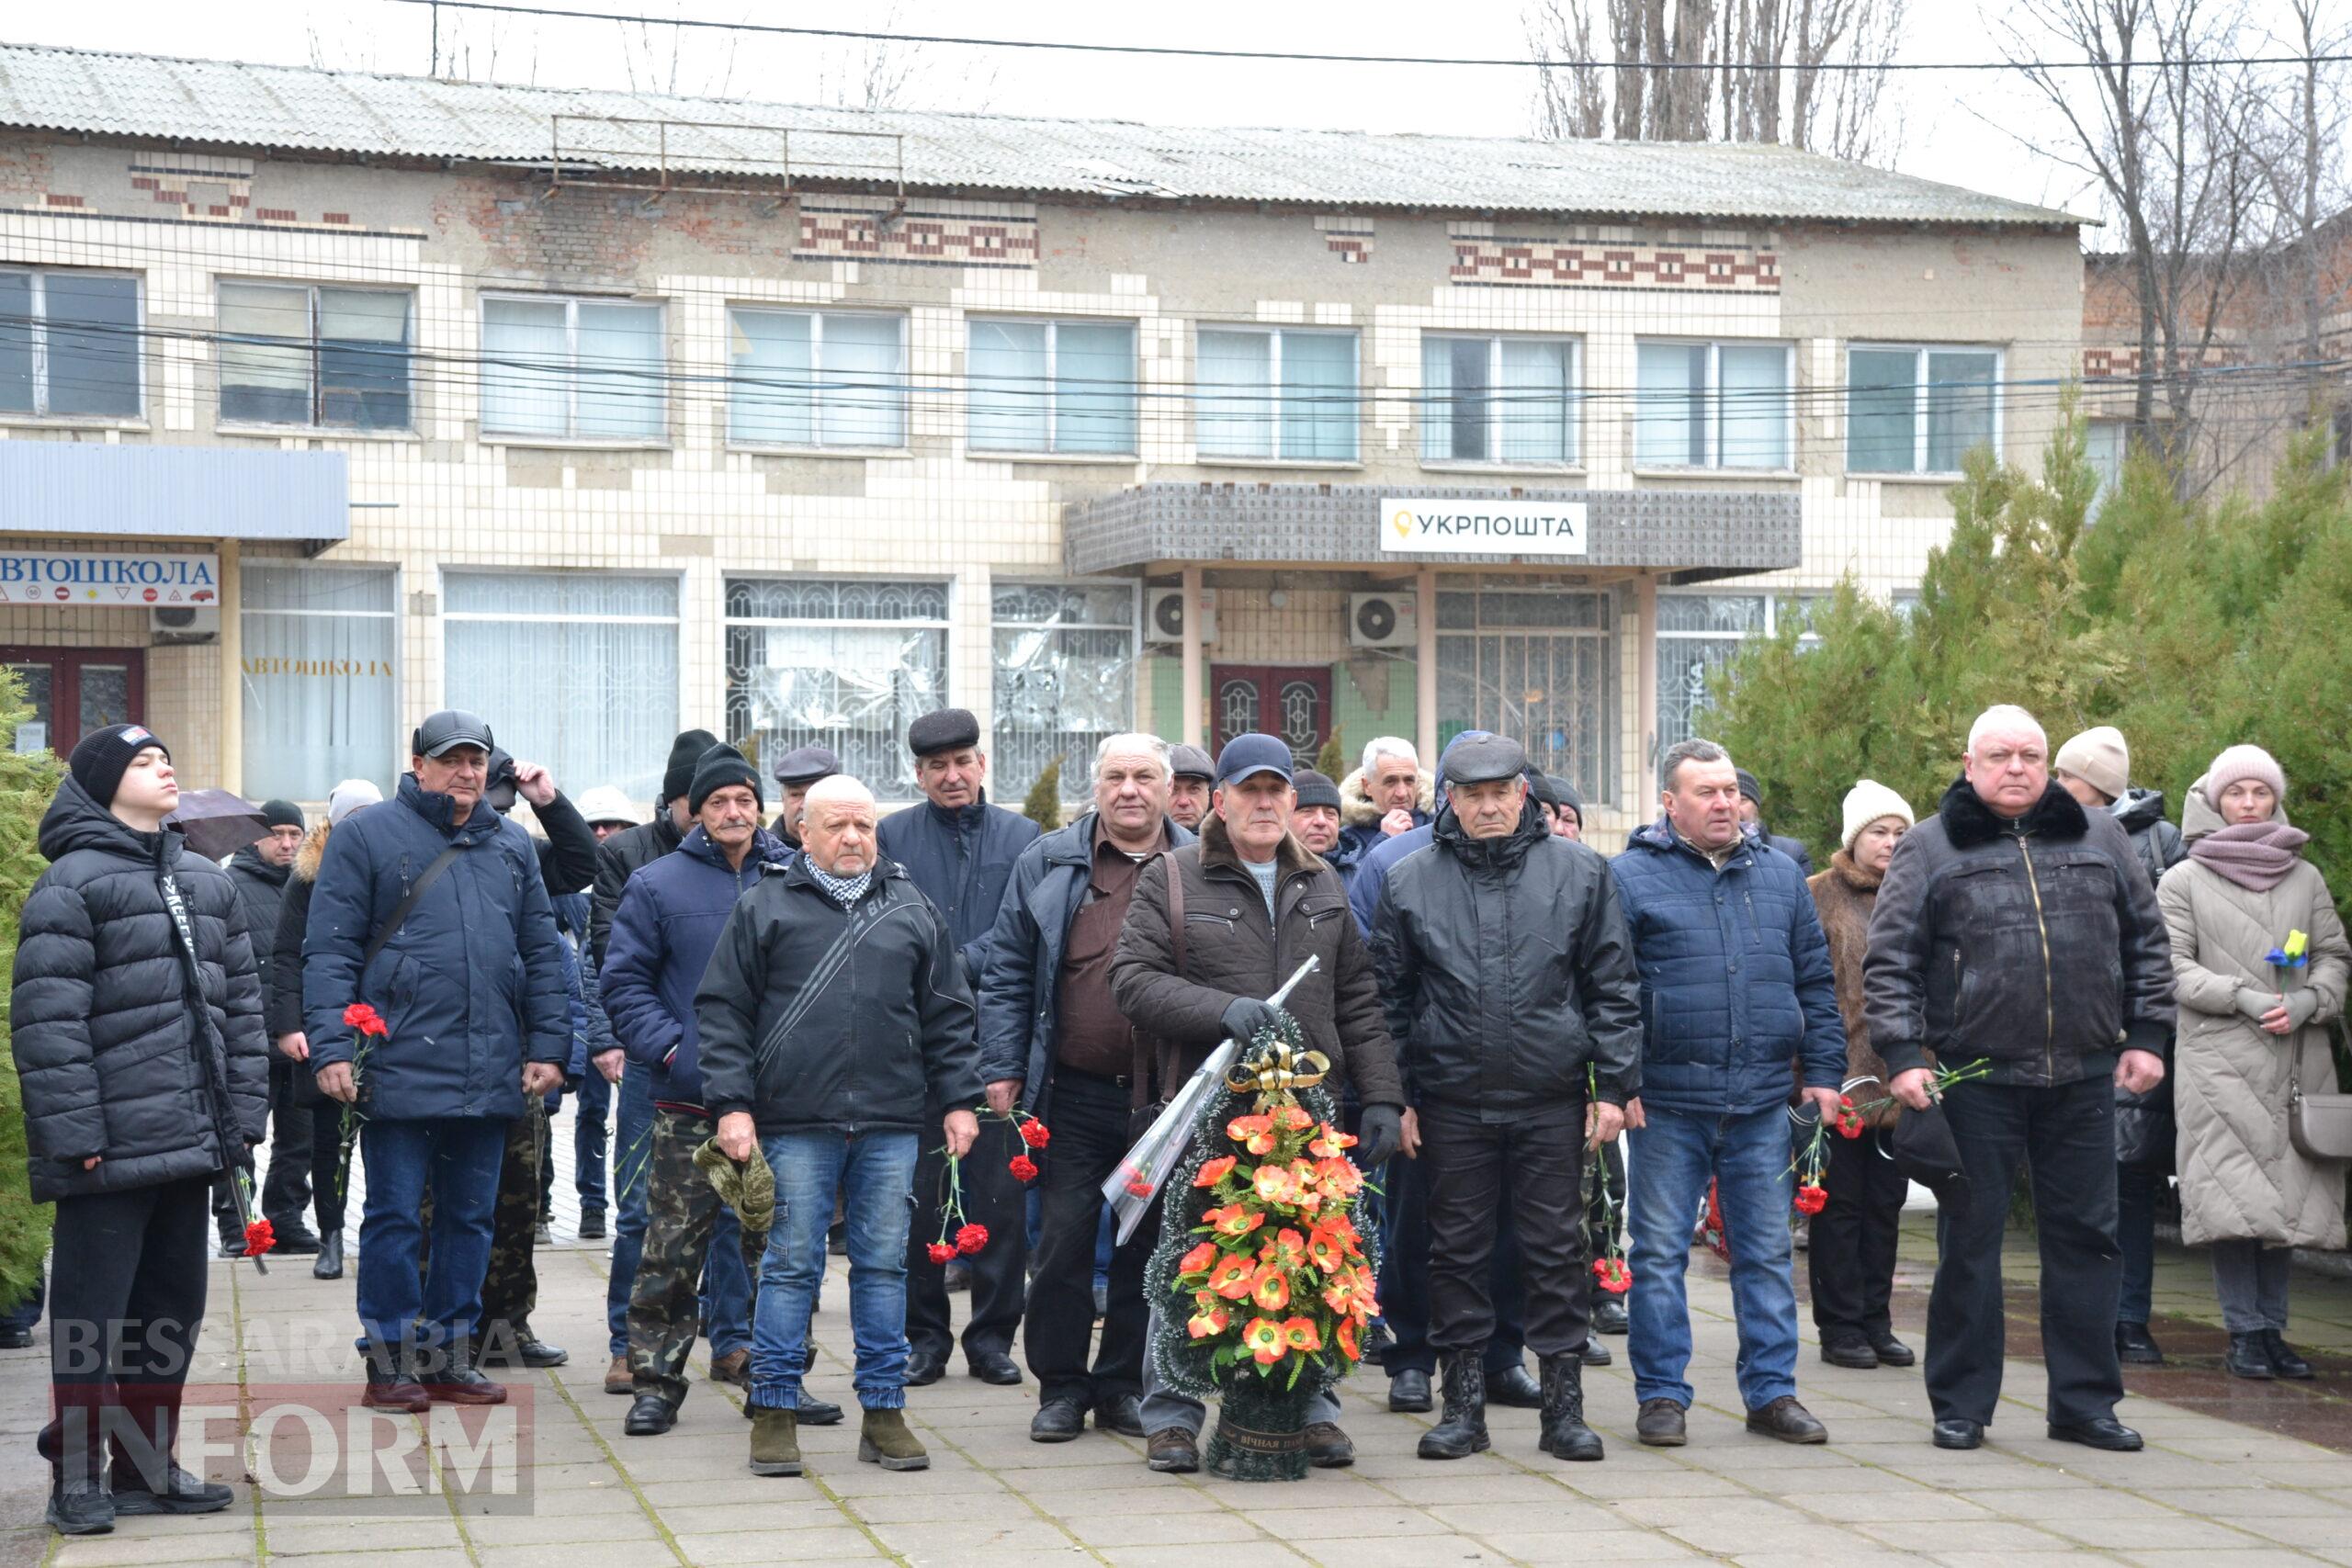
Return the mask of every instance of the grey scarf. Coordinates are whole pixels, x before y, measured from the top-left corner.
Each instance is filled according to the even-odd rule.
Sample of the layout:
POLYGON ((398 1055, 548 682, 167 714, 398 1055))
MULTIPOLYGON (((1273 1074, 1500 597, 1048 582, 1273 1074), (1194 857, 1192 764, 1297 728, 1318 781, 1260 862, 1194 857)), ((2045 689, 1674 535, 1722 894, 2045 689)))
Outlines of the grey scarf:
POLYGON ((2254 892, 2267 892, 2282 883, 2298 862, 2302 846, 2308 842, 2308 833, 2281 822, 2267 821, 2226 827, 2202 836, 2189 847, 2188 855, 2236 885, 2254 892))

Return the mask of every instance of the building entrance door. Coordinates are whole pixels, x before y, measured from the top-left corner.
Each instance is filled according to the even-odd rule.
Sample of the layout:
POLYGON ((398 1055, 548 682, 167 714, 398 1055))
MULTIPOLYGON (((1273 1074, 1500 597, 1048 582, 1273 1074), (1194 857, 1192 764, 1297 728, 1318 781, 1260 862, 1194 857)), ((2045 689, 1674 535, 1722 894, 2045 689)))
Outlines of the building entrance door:
POLYGON ((1295 667, 1214 664, 1210 671, 1215 743, 1219 749, 1236 735, 1255 731, 1277 735, 1290 746, 1297 767, 1310 767, 1329 735, 1331 722, 1332 676, 1329 666, 1295 667))
MULTIPOLYGON (((32 714, 26 723, 42 725, 46 745, 62 756, 69 754, 80 739, 96 730, 121 723, 143 723, 144 670, 145 650, 137 649, 108 649, 0 647, 0 661, 17 671, 25 683, 32 714)), ((30 749, 20 730, 18 750, 30 749)))

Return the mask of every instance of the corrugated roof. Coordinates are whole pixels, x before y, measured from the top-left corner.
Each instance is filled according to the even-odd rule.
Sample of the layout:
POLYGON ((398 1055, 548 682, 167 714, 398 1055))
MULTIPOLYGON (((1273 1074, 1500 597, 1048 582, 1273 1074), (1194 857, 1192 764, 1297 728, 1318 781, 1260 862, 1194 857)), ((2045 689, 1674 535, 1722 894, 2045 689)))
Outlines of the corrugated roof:
MULTIPOLYGON (((624 92, 514 85, 0 44, 0 126, 250 149, 547 164, 553 152, 555 116, 676 123, 666 130, 670 165, 714 175, 780 175, 787 152, 794 179, 865 180, 903 158, 904 183, 911 189, 1261 201, 1331 208, 1383 208, 1747 220, 1804 220, 1980 225, 2075 225, 2086 220, 2055 210, 1785 148, 1751 145, 1570 141, 1294 130, 1155 127, 1133 122, 892 110, 870 111, 624 92)), ((631 171, 653 167, 662 133, 653 127, 566 122, 565 162, 631 171)))

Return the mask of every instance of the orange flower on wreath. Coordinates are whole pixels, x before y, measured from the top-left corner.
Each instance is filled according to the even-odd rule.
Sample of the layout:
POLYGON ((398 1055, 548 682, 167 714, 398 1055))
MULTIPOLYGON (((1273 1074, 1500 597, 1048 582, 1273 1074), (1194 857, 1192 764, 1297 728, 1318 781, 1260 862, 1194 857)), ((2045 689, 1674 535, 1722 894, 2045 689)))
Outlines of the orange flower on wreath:
POLYGON ((1209 1272, 1206 1288, 1227 1300, 1238 1300, 1250 1294, 1257 1270, 1250 1258, 1240 1254, 1228 1254, 1219 1258, 1209 1272))
POLYGON ((1312 1320, 1303 1315, 1295 1315, 1285 1320, 1282 1325, 1283 1338, 1286 1348, 1305 1353, 1319 1351, 1323 1347, 1319 1330, 1312 1320))
POLYGON ((1335 1345, 1350 1362, 1362 1359, 1356 1323, 1353 1317, 1343 1317, 1339 1322, 1335 1334, 1335 1345))
POLYGON ((1253 1191, 1261 1201, 1295 1207, 1305 1190, 1293 1171, 1269 1163, 1258 1168, 1252 1179, 1253 1191))
POLYGON ((1247 1210, 1238 1203, 1207 1211, 1203 1216, 1204 1222, 1211 1226, 1216 1235, 1230 1238, 1244 1237, 1262 1225, 1266 1217, 1262 1213, 1247 1210))
POLYGON ((1297 1105, 1286 1105, 1274 1113, 1277 1126, 1285 1131, 1297 1131, 1304 1130, 1314 1124, 1314 1119, 1297 1105))
POLYGON ((1344 1266, 1346 1256, 1344 1247, 1329 1221, 1315 1226, 1306 1240, 1306 1250, 1308 1262, 1327 1277, 1333 1275, 1344 1266))
POLYGON ((1307 1261, 1306 1240, 1298 1230, 1284 1226, 1261 1251, 1261 1258, 1285 1270, 1296 1270, 1307 1261))
POLYGON ((1213 1264, 1219 1253, 1216 1242, 1204 1240, 1189 1251, 1179 1263, 1179 1276, 1187 1276, 1204 1271, 1213 1264))
POLYGON ((1337 1156, 1349 1147, 1355 1146, 1359 1141, 1356 1137, 1343 1133, 1327 1124, 1318 1128, 1317 1135, 1307 1145, 1309 1154, 1323 1159, 1337 1156))
POLYGON ((1251 1300, 1262 1310, 1271 1312, 1283 1310, 1291 1304, 1291 1292, 1288 1278, 1278 1269, 1270 1267, 1260 1269, 1250 1282, 1250 1294, 1251 1300))
POLYGON ((1226 1156, 1205 1162, 1193 1183, 1193 1187, 1202 1189, 1214 1188, 1238 1163, 1237 1156, 1226 1156))
POLYGON ((1311 1168, 1311 1177, 1327 1197, 1337 1200, 1351 1200, 1363 1188, 1362 1174, 1351 1160, 1343 1156, 1334 1156, 1320 1161, 1311 1168))
POLYGON ((1272 1153, 1276 1144, 1272 1116, 1263 1114, 1238 1117, 1227 1124, 1228 1137, 1243 1144, 1248 1152, 1261 1156, 1272 1153))
POLYGON ((1282 1326, 1276 1321, 1262 1316, 1251 1319, 1243 1331, 1243 1343, 1260 1365, 1272 1365, 1285 1353, 1282 1326))
POLYGON ((1230 1324, 1230 1311, 1222 1305, 1206 1308, 1190 1317, 1187 1325, 1189 1337, 1195 1339, 1206 1337, 1225 1332, 1230 1324))

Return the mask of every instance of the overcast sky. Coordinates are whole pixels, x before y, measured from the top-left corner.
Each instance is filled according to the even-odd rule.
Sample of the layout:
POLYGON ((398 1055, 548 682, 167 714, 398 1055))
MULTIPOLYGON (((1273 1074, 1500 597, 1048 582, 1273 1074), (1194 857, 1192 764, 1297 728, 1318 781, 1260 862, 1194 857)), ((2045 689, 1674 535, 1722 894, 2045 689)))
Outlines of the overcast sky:
MULTIPOLYGON (((884 51, 884 67, 905 75, 900 106, 1192 124, 1280 125, 1396 132, 1516 135, 1532 130, 1533 73, 1523 70, 1193 61, 929 45, 884 51)), ((981 6, 941 0, 535 0, 535 4, 664 17, 978 36, 1385 54, 1523 57, 1528 51, 1521 0, 1190 0, 1184 6, 1149 7, 1044 0, 981 6)), ((792 102, 855 102, 873 51, 866 46, 717 31, 441 11, 439 23, 442 73, 539 85, 634 87, 792 102)), ((234 5, 187 5, 185 0, 95 0, 69 6, 26 3, 0 28, 7 40, 423 74, 433 62, 433 13, 390 0, 240 0, 234 5)), ((2098 203, 2081 175, 2018 140, 2061 144, 2064 136, 2049 107, 2011 75, 1899 75, 1890 90, 1903 130, 1894 164, 1906 173, 2096 216, 2098 203)), ((1900 59, 1934 62, 1998 58, 1984 12, 1969 1, 1913 0, 1900 59)), ((2247 0, 2255 31, 2285 25, 2281 0, 2247 0)))

